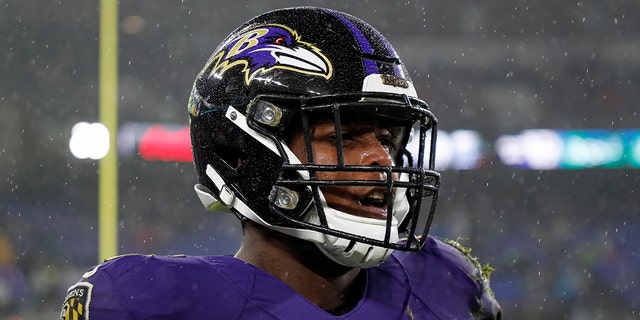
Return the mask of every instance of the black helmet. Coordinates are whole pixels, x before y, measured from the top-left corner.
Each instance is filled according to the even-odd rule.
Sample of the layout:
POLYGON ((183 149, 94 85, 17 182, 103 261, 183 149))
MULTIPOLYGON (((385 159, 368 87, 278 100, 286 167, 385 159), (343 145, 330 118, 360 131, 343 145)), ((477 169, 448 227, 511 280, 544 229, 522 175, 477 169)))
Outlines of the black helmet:
POLYGON ((199 181, 195 189, 205 206, 212 210, 214 203, 222 203, 238 216, 290 235, 316 243, 323 253, 338 263, 355 267, 370 267, 381 263, 394 249, 416 251, 423 246, 433 216, 439 187, 439 174, 433 170, 437 120, 428 109, 427 104, 419 99, 405 67, 388 41, 369 24, 351 15, 327 9, 308 7, 300 7, 271 11, 250 20, 231 33, 213 53, 195 80, 188 105, 193 154, 199 181), (306 159, 299 159, 286 145, 294 134, 302 131, 307 138, 307 150, 311 150, 307 130, 315 120, 328 117, 336 122, 337 129, 346 118, 363 117, 380 119, 400 130, 392 166, 349 166, 340 159, 342 152, 340 133, 336 129, 338 163, 330 166, 314 164, 311 153, 306 159), (391 213, 385 221, 355 216, 330 207, 322 194, 322 188, 329 185, 383 186, 388 196, 384 199, 391 213), (386 180, 357 180, 325 181, 316 178, 317 172, 341 171, 383 172, 386 180), (415 149, 411 152, 406 148, 411 139, 415 149))

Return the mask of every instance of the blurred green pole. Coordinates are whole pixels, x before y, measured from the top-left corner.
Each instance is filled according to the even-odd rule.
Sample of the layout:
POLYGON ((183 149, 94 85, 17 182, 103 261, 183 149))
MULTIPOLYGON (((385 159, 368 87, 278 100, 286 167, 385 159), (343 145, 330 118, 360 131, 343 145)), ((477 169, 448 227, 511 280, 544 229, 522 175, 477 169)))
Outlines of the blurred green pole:
POLYGON ((117 227, 118 213, 118 162, 116 145, 118 121, 117 105, 118 99, 118 7, 117 0, 100 0, 100 9, 99 64, 99 112, 100 122, 106 126, 109 132, 109 150, 106 156, 100 160, 99 171, 99 261, 117 255, 118 231, 117 227))

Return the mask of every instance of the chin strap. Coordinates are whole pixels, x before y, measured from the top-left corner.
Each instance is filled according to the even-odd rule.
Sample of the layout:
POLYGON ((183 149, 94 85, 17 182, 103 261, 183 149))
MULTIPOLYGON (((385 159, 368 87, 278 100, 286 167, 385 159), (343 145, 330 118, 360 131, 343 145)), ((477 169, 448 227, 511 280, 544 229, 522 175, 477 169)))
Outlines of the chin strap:
MULTIPOLYGON (((377 246, 329 235, 324 235, 324 243, 316 243, 319 250, 332 260, 340 264, 356 268, 368 268, 376 266, 385 261, 394 249, 377 246)), ((332 229, 346 232, 354 234, 361 234, 373 239, 382 240, 385 238, 387 231, 387 221, 378 219, 368 218, 352 215, 342 211, 334 209, 326 205, 325 199, 321 195, 328 226, 332 229)), ((389 241, 392 243, 398 242, 397 221, 394 217, 390 229, 390 236, 389 241)), ((314 224, 319 224, 319 218, 314 206, 313 211, 309 213, 307 221, 314 224)))

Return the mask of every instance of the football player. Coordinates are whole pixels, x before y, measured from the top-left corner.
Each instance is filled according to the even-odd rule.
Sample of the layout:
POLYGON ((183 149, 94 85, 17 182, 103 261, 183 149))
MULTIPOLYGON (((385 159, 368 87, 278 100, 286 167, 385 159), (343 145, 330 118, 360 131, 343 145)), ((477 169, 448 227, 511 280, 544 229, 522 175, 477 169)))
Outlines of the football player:
POLYGON ((441 177, 433 168, 437 121, 426 103, 419 99, 407 70, 389 42, 374 27, 351 15, 323 8, 303 7, 271 11, 250 20, 231 33, 215 50, 195 80, 188 104, 193 155, 199 182, 194 188, 205 207, 216 212, 225 207, 241 220, 244 239, 235 256, 175 256, 131 255, 114 258, 90 270, 69 290, 62 311, 62 319, 451 319, 501 319, 501 310, 490 289, 487 272, 456 242, 439 240, 427 235, 434 213, 441 177))

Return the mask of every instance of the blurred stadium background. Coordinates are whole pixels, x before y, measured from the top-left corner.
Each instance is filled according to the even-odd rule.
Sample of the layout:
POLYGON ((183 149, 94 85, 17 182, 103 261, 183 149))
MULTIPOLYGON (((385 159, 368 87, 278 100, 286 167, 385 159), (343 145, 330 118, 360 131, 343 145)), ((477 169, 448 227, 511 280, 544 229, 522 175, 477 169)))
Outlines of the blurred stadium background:
MULTIPOLYGON (((324 6, 352 13, 373 24, 389 38, 405 61, 421 96, 431 104, 444 133, 438 147, 444 184, 432 235, 460 239, 484 262, 495 268, 491 283, 508 319, 640 319, 640 224, 640 104, 640 2, 633 0, 592 1, 472 0, 430 1, 194 1, 120 1, 119 6, 119 92, 118 169, 119 192, 118 253, 195 254, 233 254, 238 246, 240 227, 232 216, 204 211, 192 190, 196 175, 178 143, 171 148, 157 142, 181 141, 187 120, 186 102, 193 79, 217 44, 240 23, 269 9, 302 4, 324 6)), ((57 317, 65 291, 87 269, 98 261, 98 161, 74 158, 69 148, 72 127, 80 121, 98 122, 98 86, 99 2, 74 0, 38 1, 0 0, 0 238, 0 319, 40 319, 57 317)))

